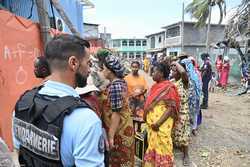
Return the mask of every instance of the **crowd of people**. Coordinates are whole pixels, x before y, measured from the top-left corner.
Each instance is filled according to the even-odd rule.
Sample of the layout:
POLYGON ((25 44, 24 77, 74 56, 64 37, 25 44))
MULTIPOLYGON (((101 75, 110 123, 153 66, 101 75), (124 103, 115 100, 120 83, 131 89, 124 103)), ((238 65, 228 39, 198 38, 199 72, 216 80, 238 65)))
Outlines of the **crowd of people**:
MULTIPOLYGON (((209 54, 205 53, 201 55, 203 63, 200 69, 192 56, 185 54, 172 58, 167 57, 159 60, 155 56, 152 63, 145 59, 143 68, 147 74, 149 70, 155 83, 150 87, 145 78, 140 72, 141 64, 137 61, 131 62, 131 73, 127 75, 124 67, 119 58, 107 50, 103 51, 95 56, 90 56, 89 51, 90 46, 88 42, 76 36, 64 34, 53 38, 46 46, 44 57, 37 58, 34 64, 34 75, 43 80, 42 84, 23 94, 17 102, 13 116, 13 136, 14 146, 18 151, 19 163, 28 166, 99 166, 122 167, 132 167, 135 163, 135 134, 137 130, 134 126, 134 121, 139 119, 144 126, 143 130, 147 132, 147 147, 143 160, 143 167, 172 167, 174 163, 173 147, 179 148, 183 153, 183 165, 187 166, 190 164, 189 149, 191 135, 197 136, 198 128, 202 121, 202 109, 208 109, 208 95, 209 83, 213 76, 209 54)), ((224 57, 223 62, 219 55, 217 63, 217 80, 223 87, 229 75, 225 72, 231 66, 227 66, 228 59, 224 57)))
POLYGON ((196 137, 198 128, 202 121, 202 116, 201 109, 208 109, 208 91, 209 83, 212 77, 212 68, 209 55, 205 53, 201 55, 203 63, 200 69, 198 65, 193 57, 186 54, 182 54, 177 57, 170 58, 152 63, 152 75, 153 79, 156 83, 152 86, 148 93, 144 107, 144 119, 147 125, 148 137, 148 143, 149 145, 144 157, 145 166, 173 166, 173 146, 180 149, 183 153, 183 165, 187 167, 190 163, 189 152, 188 148, 191 138, 191 133, 196 137))

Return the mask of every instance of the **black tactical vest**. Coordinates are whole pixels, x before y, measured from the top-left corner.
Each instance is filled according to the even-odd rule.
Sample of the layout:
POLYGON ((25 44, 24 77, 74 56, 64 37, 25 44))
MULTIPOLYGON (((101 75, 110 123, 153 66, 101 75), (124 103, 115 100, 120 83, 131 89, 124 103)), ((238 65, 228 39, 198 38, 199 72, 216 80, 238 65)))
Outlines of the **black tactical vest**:
POLYGON ((65 116, 70 114, 76 108, 84 107, 91 108, 84 101, 79 98, 76 98, 72 96, 60 97, 55 97, 38 94, 38 92, 42 86, 40 86, 24 93, 20 98, 16 104, 15 109, 15 116, 13 122, 13 126, 14 134, 20 143, 19 156, 19 160, 20 164, 26 167, 58 167, 62 166, 60 155, 60 143, 61 135, 63 127, 63 121, 65 116))

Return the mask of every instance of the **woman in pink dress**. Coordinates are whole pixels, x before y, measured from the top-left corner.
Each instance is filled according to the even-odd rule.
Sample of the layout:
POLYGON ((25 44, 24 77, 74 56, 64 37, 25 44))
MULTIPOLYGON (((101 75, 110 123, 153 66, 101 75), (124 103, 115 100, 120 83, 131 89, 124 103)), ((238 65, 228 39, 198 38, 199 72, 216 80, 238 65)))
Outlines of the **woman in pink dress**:
POLYGON ((220 80, 222 69, 223 63, 223 59, 222 55, 218 55, 218 56, 215 63, 217 74, 217 81, 221 81, 220 80))
POLYGON ((220 86, 222 86, 222 88, 226 88, 228 81, 229 74, 230 70, 230 64, 229 59, 226 55, 224 58, 224 60, 221 73, 220 80, 220 86))

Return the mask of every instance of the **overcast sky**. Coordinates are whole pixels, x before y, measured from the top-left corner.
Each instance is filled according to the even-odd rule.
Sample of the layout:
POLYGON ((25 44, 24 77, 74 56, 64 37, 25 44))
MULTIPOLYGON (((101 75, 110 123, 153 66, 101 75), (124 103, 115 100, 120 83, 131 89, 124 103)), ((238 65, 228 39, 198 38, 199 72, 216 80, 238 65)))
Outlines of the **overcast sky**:
MULTIPOLYGON (((104 33, 104 27, 106 27, 107 32, 112 34, 112 38, 144 38, 146 35, 157 32, 162 31, 161 27, 180 21, 182 17, 182 4, 183 0, 91 0, 92 4, 93 2, 96 8, 90 9, 84 9, 84 22, 91 23, 99 24, 99 31, 104 33)), ((240 4, 241 0, 226 0, 229 13, 233 11, 232 7, 233 8, 240 4)), ((219 11, 218 7, 214 7, 212 15, 212 22, 216 24, 219 20, 219 11)), ((191 21, 190 15, 185 14, 185 21, 191 21)), ((190 1, 192 0, 185 0, 185 7, 190 1)))

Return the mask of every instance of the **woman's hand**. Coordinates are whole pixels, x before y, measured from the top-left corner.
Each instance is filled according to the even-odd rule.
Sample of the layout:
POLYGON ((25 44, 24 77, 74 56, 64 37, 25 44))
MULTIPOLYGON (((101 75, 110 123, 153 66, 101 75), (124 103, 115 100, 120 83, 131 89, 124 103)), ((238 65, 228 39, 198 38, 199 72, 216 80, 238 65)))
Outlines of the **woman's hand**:
POLYGON ((156 123, 155 123, 151 125, 151 127, 153 130, 154 131, 159 131, 159 127, 161 127, 156 123))
POLYGON ((103 140, 105 141, 105 147, 107 151, 110 151, 110 147, 109 140, 107 139, 103 140))
POLYGON ((109 149, 110 151, 113 147, 114 149, 114 139, 115 138, 111 137, 109 139, 109 149))
POLYGON ((148 111, 144 110, 143 117, 143 121, 146 122, 147 112, 148 111))

